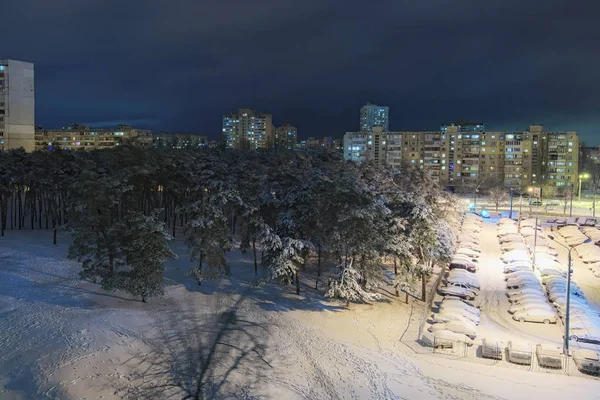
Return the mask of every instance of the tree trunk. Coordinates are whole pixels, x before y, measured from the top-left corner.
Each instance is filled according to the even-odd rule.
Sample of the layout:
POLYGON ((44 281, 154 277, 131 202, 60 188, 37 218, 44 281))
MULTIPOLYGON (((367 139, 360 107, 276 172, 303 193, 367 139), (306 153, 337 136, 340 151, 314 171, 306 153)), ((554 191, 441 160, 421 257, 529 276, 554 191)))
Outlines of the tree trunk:
POLYGON ((147 303, 145 295, 141 295, 142 301, 143 303, 147 303))
POLYGON ((19 190, 17 194, 18 206, 18 229, 21 230, 23 226, 23 214, 22 199, 21 190, 19 190))
POLYGON ((253 235, 252 240, 253 253, 254 263, 254 268, 255 276, 259 275, 258 274, 258 269, 256 247, 256 239, 253 235))
POLYGON ((408 304, 409 300, 409 295, 407 290, 405 293, 406 294, 405 299, 406 304, 408 304))
POLYGON ((350 306, 350 299, 348 298, 346 298, 346 308, 349 308, 350 306))
POLYGON ((318 290, 319 280, 321 272, 321 246, 319 243, 317 250, 318 259, 317 266, 317 275, 316 279, 315 288, 316 289, 318 290))
POLYGON ((299 295, 300 295, 300 272, 298 269, 295 274, 296 288, 296 294, 299 295))
POLYGON ((426 275, 424 272, 422 275, 422 301, 425 302, 426 300, 426 275))
POLYGON ((397 260, 395 256, 394 257, 394 271, 395 275, 398 275, 397 264, 397 260))
POLYGON ((57 229, 56 225, 53 229, 53 245, 56 245, 57 243, 57 229))
POLYGON ((176 217, 175 207, 175 203, 174 201, 173 208, 173 220, 172 235, 174 239, 175 237, 176 223, 177 215, 176 217))

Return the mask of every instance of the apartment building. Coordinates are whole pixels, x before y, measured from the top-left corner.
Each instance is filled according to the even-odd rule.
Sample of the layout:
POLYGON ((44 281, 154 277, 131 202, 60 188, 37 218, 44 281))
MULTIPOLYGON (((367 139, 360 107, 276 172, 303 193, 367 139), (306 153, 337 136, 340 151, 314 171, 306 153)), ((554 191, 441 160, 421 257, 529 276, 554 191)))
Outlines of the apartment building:
POLYGON ((85 125, 75 124, 69 126, 53 130, 49 130, 38 127, 35 130, 35 150, 51 150, 59 148, 64 150, 85 151, 114 148, 124 144, 130 144, 139 145, 143 147, 149 147, 152 142, 150 131, 135 129, 128 125, 119 125, 118 127, 109 129, 105 128, 101 129, 93 128, 85 125))
POLYGON ((297 144, 297 129, 293 126, 288 123, 286 123, 281 126, 273 129, 274 134, 273 137, 273 148, 278 149, 286 149, 288 150, 295 149, 297 144))
POLYGON ((343 139, 335 139, 329 136, 320 138, 312 137, 301 140, 297 146, 299 148, 303 150, 327 150, 343 152, 343 139))
POLYGON ((443 124, 440 132, 384 132, 383 127, 375 127, 369 132, 348 132, 344 137, 344 158, 358 162, 372 162, 398 170, 405 165, 427 169, 443 185, 457 192, 471 192, 477 188, 481 190, 500 185, 521 190, 531 185, 548 184, 559 187, 576 183, 577 179, 578 150, 579 143, 577 134, 573 132, 544 132, 541 126, 533 125, 523 132, 483 132, 483 123, 443 124))
POLYGON ((377 105, 371 102, 369 102, 361 108, 360 113, 360 131, 368 132, 372 131, 373 128, 377 126, 383 127, 384 131, 389 131, 389 107, 377 105))
POLYGON ((271 148, 273 141, 273 132, 272 115, 260 113, 249 109, 241 109, 236 113, 223 115, 222 120, 222 136, 227 148, 256 150, 260 148, 271 148))
POLYGON ((152 134, 151 147, 157 149, 182 149, 201 148, 209 145, 208 137, 200 135, 187 133, 172 133, 162 132, 160 133, 152 134))
POLYGON ((34 79, 34 67, 33 63, 11 60, 0 60, 0 150, 15 148, 23 148, 29 152, 34 150, 35 144, 35 102, 34 79))

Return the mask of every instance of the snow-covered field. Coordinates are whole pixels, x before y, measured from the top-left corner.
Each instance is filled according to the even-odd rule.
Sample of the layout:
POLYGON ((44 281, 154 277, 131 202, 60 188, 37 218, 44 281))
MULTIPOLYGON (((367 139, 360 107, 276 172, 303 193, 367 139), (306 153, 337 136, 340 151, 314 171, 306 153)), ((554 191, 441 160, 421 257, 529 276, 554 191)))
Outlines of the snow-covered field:
MULTIPOLYGON (((65 259, 68 238, 61 236, 57 247, 52 247, 50 232, 10 231, 0 242, 0 399, 108 399, 127 398, 132 388, 145 384, 138 376, 144 364, 142 356, 152 351, 152 339, 175 314, 184 316, 183 322, 199 317, 209 322, 214 314, 233 302, 242 292, 249 295, 239 312, 245 318, 267 327, 263 337, 268 362, 252 371, 241 370, 228 378, 222 393, 237 393, 240 398, 299 399, 466 399, 597 398, 600 382, 592 379, 503 368, 430 354, 418 354, 399 340, 406 331, 418 329, 418 321, 409 324, 412 309, 422 304, 406 304, 390 295, 384 302, 373 305, 354 305, 347 311, 338 303, 324 300, 321 294, 303 285, 303 296, 295 296, 292 289, 271 284, 254 287, 252 258, 235 250, 230 252, 233 277, 201 286, 185 275, 190 265, 183 245, 177 240, 172 247, 181 257, 167 264, 165 296, 144 304, 119 293, 105 293, 95 285, 78 280, 79 266, 65 259), (254 379, 249 379, 253 372, 262 372, 254 379)), ((554 341, 560 340, 560 330, 557 326, 523 327, 502 316, 505 312, 501 294, 500 261, 494 261, 500 251, 490 223, 484 241, 489 241, 489 273, 480 277, 490 289, 485 295, 488 305, 480 330, 500 333, 513 328, 522 334, 554 341)), ((575 277, 583 289, 597 294, 598 287, 591 282, 580 282, 577 268, 575 277)))

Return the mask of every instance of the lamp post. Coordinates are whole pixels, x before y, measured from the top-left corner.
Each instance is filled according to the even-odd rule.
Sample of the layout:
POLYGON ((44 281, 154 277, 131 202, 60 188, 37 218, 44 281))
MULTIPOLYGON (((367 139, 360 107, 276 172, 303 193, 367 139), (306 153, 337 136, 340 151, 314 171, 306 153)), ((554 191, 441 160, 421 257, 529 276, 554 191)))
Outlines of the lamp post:
POLYGON ((513 189, 511 186, 510 191, 510 209, 509 218, 512 219, 513 205, 513 189))
POLYGON ((579 174, 578 196, 578 202, 581 202, 581 193, 582 183, 582 179, 588 179, 589 177, 589 173, 579 174))
MULTIPOLYGON (((571 253, 574 247, 569 247, 557 241, 553 235, 548 235, 549 238, 564 248, 568 250, 568 267, 567 274, 566 297, 565 328, 563 350, 564 354, 568 356, 569 352, 570 325, 570 293, 572 266, 572 260, 571 253)), ((592 242, 592 240, 588 238, 582 243, 588 243, 592 242)))

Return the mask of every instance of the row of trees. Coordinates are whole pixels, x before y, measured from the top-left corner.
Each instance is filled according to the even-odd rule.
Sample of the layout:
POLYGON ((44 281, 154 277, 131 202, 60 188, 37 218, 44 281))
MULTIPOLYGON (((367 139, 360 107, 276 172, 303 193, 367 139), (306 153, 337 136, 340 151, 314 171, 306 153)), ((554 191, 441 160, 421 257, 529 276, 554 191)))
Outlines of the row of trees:
POLYGON ((37 152, 29 154, 19 150, 0 153, 0 218, 3 236, 6 229, 53 229, 55 245, 59 228, 66 228, 73 234, 68 256, 82 263, 82 277, 98 283, 106 290, 123 290, 145 299, 162 293, 164 261, 175 256, 167 242, 180 234, 189 250, 193 264, 190 272, 200 283, 230 273, 226 255, 234 244, 234 237, 240 238, 240 248, 253 254, 255 275, 258 275, 258 251, 262 254, 260 261, 267 271, 266 278, 295 286, 299 295, 302 276, 309 263, 316 266, 316 288, 328 272, 328 296, 347 300, 372 301, 378 297, 375 289, 388 281, 383 264, 384 256, 396 267, 392 284, 399 290, 420 277, 424 283, 435 263, 446 262, 452 253, 459 207, 454 197, 444 191, 422 170, 407 167, 401 174, 394 174, 372 165, 359 165, 342 161, 337 154, 294 152, 241 152, 213 149, 156 151, 124 146, 118 149, 89 152, 37 152))

